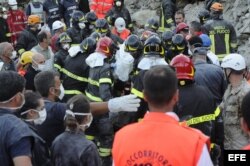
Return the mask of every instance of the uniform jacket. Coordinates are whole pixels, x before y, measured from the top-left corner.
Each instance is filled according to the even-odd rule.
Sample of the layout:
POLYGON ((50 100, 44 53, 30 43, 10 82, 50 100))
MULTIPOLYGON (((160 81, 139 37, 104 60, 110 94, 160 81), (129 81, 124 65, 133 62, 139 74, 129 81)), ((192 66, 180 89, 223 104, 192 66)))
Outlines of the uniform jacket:
POLYGON ((104 18, 108 11, 112 8, 114 1, 115 0, 91 0, 90 3, 90 10, 93 10, 96 14, 98 18, 98 19, 103 18, 104 18))

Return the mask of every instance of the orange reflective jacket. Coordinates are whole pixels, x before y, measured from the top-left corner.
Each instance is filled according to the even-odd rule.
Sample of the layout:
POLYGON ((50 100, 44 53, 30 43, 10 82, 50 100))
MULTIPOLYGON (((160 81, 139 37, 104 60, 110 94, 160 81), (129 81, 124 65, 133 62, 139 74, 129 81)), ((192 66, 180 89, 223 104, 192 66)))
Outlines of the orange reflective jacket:
POLYGON ((120 37, 121 39, 126 40, 129 35, 131 34, 130 31, 131 30, 126 29, 124 30, 120 33, 119 34, 114 26, 111 32, 116 35, 120 37))
POLYGON ((90 7, 91 10, 94 11, 98 18, 98 19, 103 18, 104 18, 106 14, 112 7, 114 3, 114 0, 91 0, 90 7))

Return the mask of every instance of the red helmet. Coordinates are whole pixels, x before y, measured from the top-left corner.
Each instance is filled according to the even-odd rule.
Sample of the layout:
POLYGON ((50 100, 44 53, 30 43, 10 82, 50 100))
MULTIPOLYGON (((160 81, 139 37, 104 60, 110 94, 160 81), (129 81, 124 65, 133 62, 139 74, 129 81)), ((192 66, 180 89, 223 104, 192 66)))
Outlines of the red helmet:
POLYGON ((188 31, 189 29, 189 27, 186 23, 182 22, 183 23, 179 23, 176 28, 176 33, 178 33, 183 30, 184 30, 188 31))
POLYGON ((195 71, 194 66, 190 58, 189 57, 182 54, 180 54, 173 58, 171 62, 170 63, 171 66, 175 68, 177 76, 178 79, 180 80, 184 79, 182 80, 194 80, 194 73, 195 71))
POLYGON ((107 37, 102 37, 104 38, 100 38, 97 44, 96 51, 99 52, 103 53, 107 56, 110 57, 108 56, 112 56, 112 54, 113 54, 115 50, 119 49, 117 45, 113 42, 111 38, 107 37))

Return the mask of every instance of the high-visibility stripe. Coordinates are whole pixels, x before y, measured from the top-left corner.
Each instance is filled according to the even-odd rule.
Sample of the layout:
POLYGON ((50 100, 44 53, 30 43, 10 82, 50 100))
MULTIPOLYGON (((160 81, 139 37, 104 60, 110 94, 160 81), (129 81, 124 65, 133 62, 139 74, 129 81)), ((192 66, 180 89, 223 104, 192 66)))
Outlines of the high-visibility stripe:
POLYGON ((106 157, 111 155, 111 149, 109 148, 99 148, 99 155, 102 157, 106 157))
POLYGON ((165 30, 165 21, 162 5, 161 8, 161 17, 162 15, 159 29, 160 32, 164 32, 165 30))
POLYGON ((64 74, 73 79, 84 82, 88 82, 88 79, 84 77, 78 76, 70 72, 64 68, 61 69, 61 70, 64 74))
POLYGON ((86 96, 92 101, 98 102, 102 102, 103 100, 99 97, 94 96, 86 91, 85 92, 86 96))
POLYGON ((92 141, 93 141, 95 137, 91 135, 85 135, 86 139, 92 141))
POLYGON ((83 94, 81 91, 75 90, 65 90, 64 92, 65 94, 72 95, 83 94))
POLYGON ((134 88, 132 88, 131 91, 131 93, 137 96, 138 97, 142 98, 143 100, 143 93, 134 88))
POLYGON ((173 19, 171 18, 169 18, 169 19, 165 21, 169 24, 173 23, 173 19))
POLYGON ((237 47, 237 43, 230 43, 231 48, 236 48, 237 47))
POLYGON ((12 34, 10 33, 6 33, 6 37, 11 37, 12 34))
POLYGON ((18 52, 20 56, 24 51, 25 53, 25 49, 19 49, 18 52))
POLYGON ((229 38, 229 34, 225 34, 225 42, 226 54, 229 54, 230 53, 230 49, 229 42, 230 44, 229 38))
POLYGON ((111 155, 111 153, 105 153, 99 152, 100 157, 107 157, 111 155))
POLYGON ((108 83, 112 84, 112 80, 109 78, 103 78, 99 79, 99 84, 104 83, 108 83))
POLYGON ((91 79, 92 78, 88 78, 88 83, 90 83, 92 85, 98 86, 99 88, 99 82, 96 81, 91 79))
POLYGON ((213 35, 209 35, 209 36, 211 40, 211 44, 212 42, 210 49, 211 47, 211 52, 215 53, 215 36, 213 35))
POLYGON ((213 120, 215 120, 216 117, 219 116, 220 112, 221 112, 219 108, 220 107, 217 107, 214 113, 215 114, 202 115, 204 116, 196 117, 192 118, 187 121, 186 120, 186 124, 189 125, 187 126, 197 124, 213 120))
POLYGON ((60 72, 62 68, 60 65, 56 64, 54 64, 54 67, 58 69, 60 72))

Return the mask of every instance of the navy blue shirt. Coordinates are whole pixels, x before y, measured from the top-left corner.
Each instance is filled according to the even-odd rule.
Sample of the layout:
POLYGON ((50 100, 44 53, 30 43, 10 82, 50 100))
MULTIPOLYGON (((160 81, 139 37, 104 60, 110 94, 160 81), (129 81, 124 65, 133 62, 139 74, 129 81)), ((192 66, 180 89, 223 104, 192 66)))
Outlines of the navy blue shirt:
POLYGON ((0 108, 0 148, 0 157, 1 165, 7 166, 9 165, 13 165, 13 158, 20 156, 31 156, 31 150, 33 138, 33 136, 32 132, 27 125, 21 120, 14 115, 13 115, 11 111, 6 109, 0 108))

